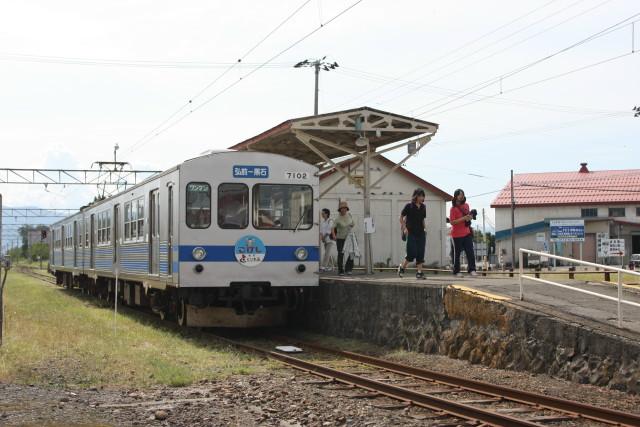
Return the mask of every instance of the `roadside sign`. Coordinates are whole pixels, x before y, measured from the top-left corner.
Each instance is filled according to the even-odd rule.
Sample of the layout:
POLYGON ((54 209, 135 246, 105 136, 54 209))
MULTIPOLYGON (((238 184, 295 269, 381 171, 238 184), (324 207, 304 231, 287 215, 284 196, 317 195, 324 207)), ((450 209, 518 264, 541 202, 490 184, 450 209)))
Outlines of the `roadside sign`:
POLYGON ((584 220, 550 220, 550 240, 553 242, 559 241, 560 242, 583 242, 585 239, 585 233, 584 220))
POLYGON ((621 257, 625 256, 625 240, 623 239, 609 239, 609 256, 617 256, 621 257))
POLYGON ((596 235, 597 257, 603 258, 609 256, 609 233, 604 232, 595 233, 596 235))
POLYGON ((536 241, 541 243, 546 241, 546 236, 545 232, 539 232, 537 233, 536 234, 536 241))

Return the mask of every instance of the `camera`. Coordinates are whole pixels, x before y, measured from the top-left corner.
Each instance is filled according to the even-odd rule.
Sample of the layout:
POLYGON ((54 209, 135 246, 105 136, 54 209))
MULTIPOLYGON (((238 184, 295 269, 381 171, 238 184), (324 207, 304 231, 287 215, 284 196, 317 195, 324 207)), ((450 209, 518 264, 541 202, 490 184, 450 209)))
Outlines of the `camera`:
MULTIPOLYGON (((469 211, 469 215, 471 215, 472 219, 475 220, 476 220, 477 216, 477 210, 475 209, 473 209, 469 211)), ((468 227, 471 227, 471 221, 465 221, 465 225, 468 227)))

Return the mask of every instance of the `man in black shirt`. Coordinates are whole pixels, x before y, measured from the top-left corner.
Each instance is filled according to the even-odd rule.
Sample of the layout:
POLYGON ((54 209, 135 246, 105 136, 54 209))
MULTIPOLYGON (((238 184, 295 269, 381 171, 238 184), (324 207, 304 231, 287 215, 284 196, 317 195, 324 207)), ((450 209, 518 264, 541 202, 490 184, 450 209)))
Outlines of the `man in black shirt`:
POLYGON ((426 208, 424 204, 425 196, 424 189, 418 188, 413 192, 412 201, 405 206, 401 212, 400 221, 403 239, 403 241, 406 237, 406 257, 399 266, 397 272, 398 276, 402 277, 408 264, 415 260, 417 270, 416 279, 425 279, 422 269, 424 261, 426 241, 426 235, 425 231, 426 227, 426 208))

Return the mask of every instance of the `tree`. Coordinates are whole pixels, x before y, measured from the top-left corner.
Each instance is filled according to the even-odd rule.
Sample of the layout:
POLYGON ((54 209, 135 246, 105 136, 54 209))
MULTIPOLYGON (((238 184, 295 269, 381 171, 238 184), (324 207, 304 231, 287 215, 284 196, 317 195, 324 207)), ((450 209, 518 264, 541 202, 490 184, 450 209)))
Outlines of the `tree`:
POLYGON ((42 243, 36 243, 31 246, 30 254, 33 261, 37 261, 39 256, 41 260, 48 260, 49 256, 49 244, 40 242, 42 243))

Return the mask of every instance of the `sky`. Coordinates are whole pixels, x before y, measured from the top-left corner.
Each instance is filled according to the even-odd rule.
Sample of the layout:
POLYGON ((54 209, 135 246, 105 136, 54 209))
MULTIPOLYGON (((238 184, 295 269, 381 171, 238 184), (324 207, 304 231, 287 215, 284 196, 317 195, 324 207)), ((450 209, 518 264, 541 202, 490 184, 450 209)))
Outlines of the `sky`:
MULTIPOLYGON (((448 193, 463 187, 473 208, 486 208, 490 224, 493 217, 489 204, 509 178, 509 172, 575 171, 583 161, 593 170, 638 168, 640 118, 634 118, 632 108, 640 103, 640 56, 633 52, 640 47, 640 22, 638 1, 630 0, 435 1, 427 0, 392 2, 377 0, 188 1, 145 0, 104 2, 72 0, 44 1, 0 2, 0 168, 90 168, 94 161, 112 159, 114 143, 119 145, 118 160, 129 161, 134 169, 163 170, 210 149, 223 149, 289 119, 313 114, 314 77, 312 68, 293 68, 298 61, 325 57, 340 67, 320 74, 320 113, 367 106, 439 123, 439 132, 420 153, 405 164, 408 169, 448 193)), ((0 185, 5 207, 77 208, 98 194, 95 187, 0 185)), ((399 161, 405 154, 398 151, 388 156, 399 161)))

